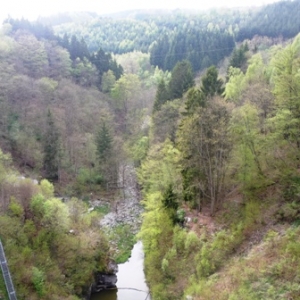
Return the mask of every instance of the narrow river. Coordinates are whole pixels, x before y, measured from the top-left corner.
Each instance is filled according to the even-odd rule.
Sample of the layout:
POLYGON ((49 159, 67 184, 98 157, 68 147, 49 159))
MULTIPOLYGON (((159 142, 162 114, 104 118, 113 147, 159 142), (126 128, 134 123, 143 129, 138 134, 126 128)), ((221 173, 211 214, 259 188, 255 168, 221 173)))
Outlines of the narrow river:
POLYGON ((144 258, 143 247, 141 242, 137 242, 132 250, 130 259, 126 263, 118 265, 119 269, 117 276, 118 277, 117 288, 116 290, 104 291, 92 295, 91 300, 150 300, 149 290, 146 284, 145 279, 143 268, 144 258))

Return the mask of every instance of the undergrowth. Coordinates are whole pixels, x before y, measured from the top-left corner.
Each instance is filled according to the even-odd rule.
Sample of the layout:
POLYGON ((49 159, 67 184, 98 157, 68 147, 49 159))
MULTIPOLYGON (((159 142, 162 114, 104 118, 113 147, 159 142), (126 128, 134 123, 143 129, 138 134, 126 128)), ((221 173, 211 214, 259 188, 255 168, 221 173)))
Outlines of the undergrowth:
POLYGON ((114 241, 114 245, 113 245, 115 249, 114 259, 119 265, 119 263, 123 263, 127 261, 131 255, 131 251, 136 241, 135 236, 132 232, 132 230, 129 225, 119 225, 111 229, 110 236, 110 240, 114 241))

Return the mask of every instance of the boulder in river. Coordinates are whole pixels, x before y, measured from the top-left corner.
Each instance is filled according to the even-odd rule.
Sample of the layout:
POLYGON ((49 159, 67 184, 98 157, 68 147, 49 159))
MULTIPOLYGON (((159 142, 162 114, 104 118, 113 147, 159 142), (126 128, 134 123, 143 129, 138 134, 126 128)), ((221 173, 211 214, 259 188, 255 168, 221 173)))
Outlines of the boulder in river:
POLYGON ((118 265, 114 262, 111 261, 108 266, 108 271, 106 272, 97 272, 95 275, 95 281, 91 289, 91 293, 96 293, 102 291, 100 290, 111 289, 116 288, 117 279, 118 265))

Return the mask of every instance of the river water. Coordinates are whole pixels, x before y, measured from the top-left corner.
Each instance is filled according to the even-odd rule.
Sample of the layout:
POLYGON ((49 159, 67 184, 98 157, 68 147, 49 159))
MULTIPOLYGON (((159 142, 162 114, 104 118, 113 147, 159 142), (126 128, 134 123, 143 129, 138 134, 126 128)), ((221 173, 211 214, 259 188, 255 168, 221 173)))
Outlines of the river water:
POLYGON ((143 268, 144 258, 143 247, 141 242, 139 240, 134 246, 132 250, 130 259, 126 263, 118 265, 119 270, 117 274, 118 279, 117 284, 117 290, 104 291, 92 295, 91 300, 150 300, 149 290, 146 284, 145 279, 143 268))

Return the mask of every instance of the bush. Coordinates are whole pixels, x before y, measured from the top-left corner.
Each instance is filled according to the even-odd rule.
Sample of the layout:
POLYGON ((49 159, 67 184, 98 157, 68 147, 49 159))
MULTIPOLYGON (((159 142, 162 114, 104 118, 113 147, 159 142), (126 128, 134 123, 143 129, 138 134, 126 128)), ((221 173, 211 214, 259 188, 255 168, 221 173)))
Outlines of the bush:
POLYGON ((32 277, 31 279, 35 289, 39 297, 43 297, 43 296, 45 292, 45 284, 44 286, 45 277, 44 272, 43 272, 37 268, 36 267, 32 267, 32 277))

